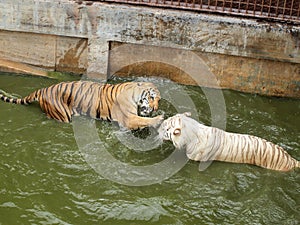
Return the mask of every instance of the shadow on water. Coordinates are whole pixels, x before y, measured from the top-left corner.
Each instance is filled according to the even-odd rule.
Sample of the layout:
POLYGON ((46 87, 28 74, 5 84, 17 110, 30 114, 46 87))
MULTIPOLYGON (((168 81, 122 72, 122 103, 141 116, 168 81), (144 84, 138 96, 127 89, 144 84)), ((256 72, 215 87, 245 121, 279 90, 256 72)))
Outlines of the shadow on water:
MULTIPOLYGON (((247 165, 215 162, 203 172, 198 172, 198 163, 190 161, 176 174, 159 183, 146 186, 133 187, 119 184, 104 178, 94 171, 84 159, 75 141, 72 125, 60 123, 46 118, 37 105, 29 106, 12 105, 0 102, 0 208, 0 224, 300 224, 300 171, 282 173, 247 165)), ((265 97, 225 90, 223 92, 226 103, 228 131, 251 134, 265 138, 282 146, 294 157, 300 160, 300 100, 265 97)), ((137 166, 150 165, 164 159, 175 150, 170 143, 164 143, 152 151, 133 151, 120 143, 114 134, 113 125, 107 122, 96 121, 96 127, 99 135, 105 142, 111 155, 119 161, 137 166)), ((55 80, 41 78, 0 74, 0 88, 23 96, 38 88, 54 84, 55 80)), ((209 125, 211 117, 208 103, 200 87, 180 86, 193 100, 202 123, 209 125)), ((163 98, 160 108, 168 118, 176 113, 176 108, 163 98)), ((146 131, 133 133, 136 137, 143 138, 150 134, 146 131)), ((182 111, 189 109, 182 107, 182 111)))

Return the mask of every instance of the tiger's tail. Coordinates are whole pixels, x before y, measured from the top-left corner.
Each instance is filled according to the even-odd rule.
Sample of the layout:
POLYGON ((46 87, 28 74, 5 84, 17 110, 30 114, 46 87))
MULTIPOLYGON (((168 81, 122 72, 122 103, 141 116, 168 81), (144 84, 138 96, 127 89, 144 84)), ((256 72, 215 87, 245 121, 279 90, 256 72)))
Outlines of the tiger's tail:
POLYGON ((19 98, 15 97, 12 95, 2 90, 0 90, 0 99, 5 102, 10 103, 26 105, 28 105, 33 102, 38 100, 38 98, 40 94, 40 90, 38 90, 34 92, 23 98, 19 98))

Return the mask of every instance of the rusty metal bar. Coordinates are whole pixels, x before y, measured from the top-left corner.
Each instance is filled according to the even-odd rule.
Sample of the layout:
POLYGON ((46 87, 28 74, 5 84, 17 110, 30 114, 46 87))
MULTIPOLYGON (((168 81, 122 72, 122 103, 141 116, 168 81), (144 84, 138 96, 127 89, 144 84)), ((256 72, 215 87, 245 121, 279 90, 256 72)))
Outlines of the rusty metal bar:
POLYGON ((270 0, 268 7, 268 18, 270 15, 272 4, 272 0, 270 0))
POLYGON ((285 8, 286 4, 286 0, 284 0, 284 5, 283 9, 282 18, 284 18, 285 12, 286 6, 285 8))
POLYGON ((223 0, 223 4, 222 9, 223 13, 225 10, 225 0, 223 0))
POLYGON ((246 9, 246 14, 248 14, 249 1, 250 0, 247 0, 246 9))
POLYGON ((290 18, 292 16, 293 12, 293 10, 294 0, 292 0, 292 2, 290 10, 290 18))
POLYGON ((262 0, 261 6, 260 15, 263 15, 264 5, 264 0, 262 0))
POLYGON ((203 2, 201 1, 203 0, 200 0, 199 8, 202 9, 203 2))

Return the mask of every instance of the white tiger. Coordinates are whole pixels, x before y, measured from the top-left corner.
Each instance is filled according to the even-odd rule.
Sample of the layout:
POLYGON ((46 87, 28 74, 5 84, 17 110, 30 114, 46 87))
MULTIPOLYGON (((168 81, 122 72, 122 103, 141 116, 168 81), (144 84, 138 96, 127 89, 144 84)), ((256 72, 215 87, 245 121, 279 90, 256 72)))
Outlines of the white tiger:
POLYGON ((158 130, 160 139, 172 141, 174 146, 179 149, 185 148, 187 156, 189 159, 197 161, 209 161, 213 160, 237 163, 243 163, 252 164, 269 169, 281 171, 288 171, 295 168, 300 168, 300 162, 293 158, 281 147, 268 141, 258 137, 245 134, 232 133, 213 127, 209 127, 199 123, 190 117, 190 113, 185 113, 183 114, 178 114, 165 120, 163 122, 158 130))

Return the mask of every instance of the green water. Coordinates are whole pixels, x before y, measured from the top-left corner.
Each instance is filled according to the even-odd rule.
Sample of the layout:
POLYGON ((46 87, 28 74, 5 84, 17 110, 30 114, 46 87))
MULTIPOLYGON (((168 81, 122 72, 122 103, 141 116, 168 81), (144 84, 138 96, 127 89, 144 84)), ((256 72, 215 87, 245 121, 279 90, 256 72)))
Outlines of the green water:
MULTIPOLYGON (((190 161, 177 173, 161 183, 136 187, 119 184, 102 177, 89 166, 79 150, 75 140, 72 125, 60 123, 46 118, 37 105, 25 106, 0 103, 0 224, 300 224, 300 170, 284 173, 272 171, 248 165, 215 162, 203 172, 198 171, 199 163, 190 161)), ((294 157, 300 160, 300 100, 264 97, 230 91, 223 91, 227 110, 227 130, 259 136, 281 145, 294 157)), ((100 136, 106 140, 109 150, 115 158, 128 164, 141 165, 159 162, 171 154, 174 149, 170 143, 166 143, 154 150, 145 152, 136 152, 123 146, 113 135, 112 123, 97 121, 96 125, 100 136)), ((24 96, 34 90, 58 82, 55 80, 26 76, 17 76, 9 74, 0 74, 0 88, 9 92, 24 96)), ((210 124, 210 108, 200 88, 181 86, 194 102, 203 123, 210 124)), ((163 99, 160 108, 168 116, 175 114, 175 108, 163 99)), ((136 137, 146 134, 137 132, 136 137)))

